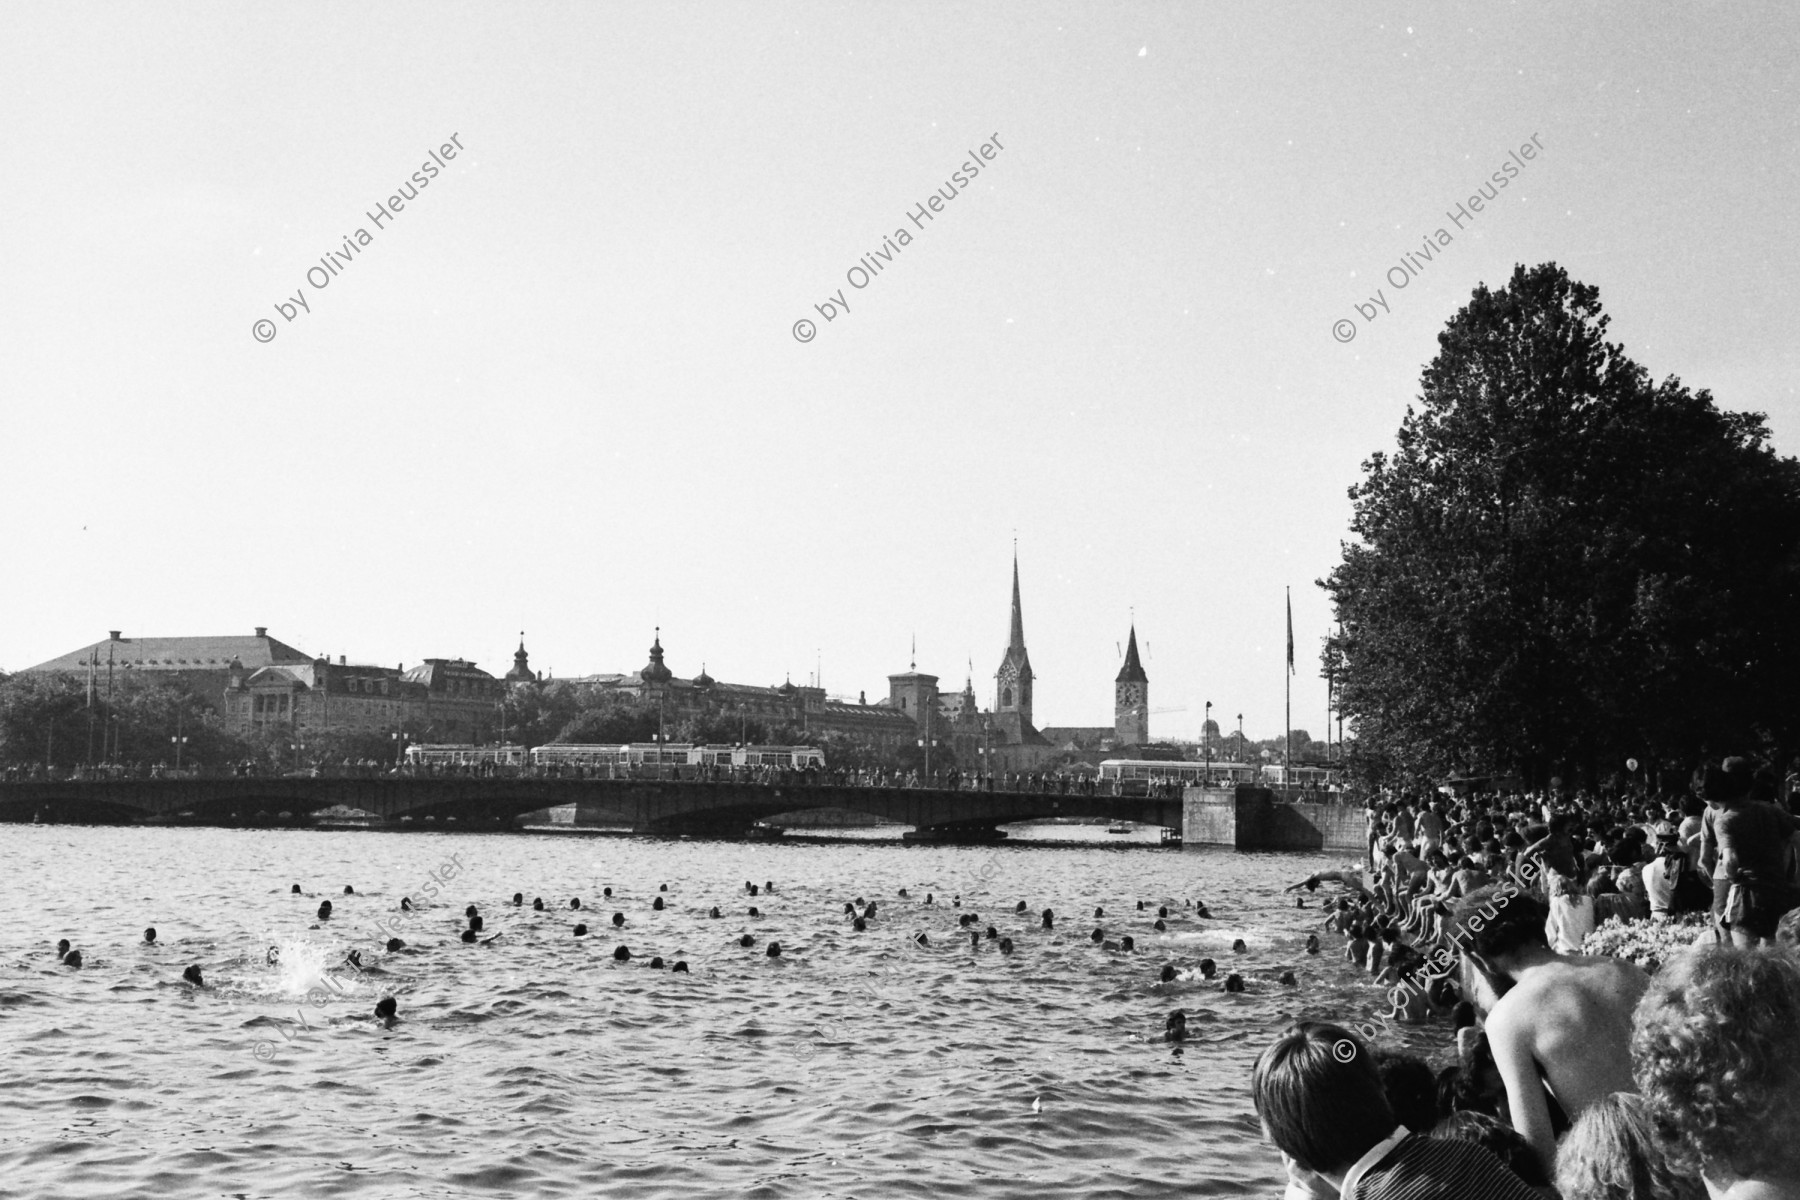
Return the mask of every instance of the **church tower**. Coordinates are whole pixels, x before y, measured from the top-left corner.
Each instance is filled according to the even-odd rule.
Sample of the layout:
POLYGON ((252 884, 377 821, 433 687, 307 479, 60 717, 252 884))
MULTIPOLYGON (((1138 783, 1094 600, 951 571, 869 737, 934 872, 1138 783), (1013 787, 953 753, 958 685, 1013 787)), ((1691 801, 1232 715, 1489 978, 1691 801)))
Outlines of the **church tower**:
POLYGON ((1140 661, 1133 622, 1131 629, 1124 663, 1115 681, 1115 739, 1119 745, 1141 746, 1149 743, 1148 718, 1148 679, 1140 661))
POLYGON ((995 714, 1017 713, 1024 726, 1032 726, 1032 693, 1033 675, 1024 643, 1017 557, 1015 551, 1012 591, 1011 623, 1009 644, 1001 665, 996 674, 995 714))

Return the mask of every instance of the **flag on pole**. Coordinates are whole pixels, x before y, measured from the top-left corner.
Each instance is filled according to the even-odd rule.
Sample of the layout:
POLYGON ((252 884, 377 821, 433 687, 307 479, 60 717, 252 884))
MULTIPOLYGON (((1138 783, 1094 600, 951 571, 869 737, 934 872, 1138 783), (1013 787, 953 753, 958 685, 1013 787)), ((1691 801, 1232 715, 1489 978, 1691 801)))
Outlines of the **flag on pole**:
POLYGON ((1291 589, 1287 597, 1287 664, 1291 676, 1294 672, 1295 663, 1294 654, 1294 641, 1291 606, 1291 589))

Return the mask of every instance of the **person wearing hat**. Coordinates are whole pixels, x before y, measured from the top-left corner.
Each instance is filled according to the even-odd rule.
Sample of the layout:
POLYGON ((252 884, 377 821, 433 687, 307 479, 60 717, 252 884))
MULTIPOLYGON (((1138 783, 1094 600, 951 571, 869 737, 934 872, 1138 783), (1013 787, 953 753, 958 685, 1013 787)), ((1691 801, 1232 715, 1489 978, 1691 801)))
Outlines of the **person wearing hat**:
POLYGON ((1667 921, 1673 914, 1673 904, 1676 885, 1687 866, 1687 857, 1675 827, 1666 820, 1656 824, 1652 830, 1656 853, 1651 862, 1642 868, 1641 874, 1652 918, 1658 921, 1667 921))
POLYGON ((1773 939, 1781 916, 1800 904, 1800 898, 1786 880, 1786 853, 1796 825, 1789 813, 1775 804, 1750 799, 1755 774, 1747 758, 1733 757, 1725 759, 1716 771, 1709 768, 1702 779, 1702 793, 1709 806, 1702 822, 1702 863, 1712 874, 1714 893, 1713 914, 1718 925, 1738 948, 1751 948, 1773 939))

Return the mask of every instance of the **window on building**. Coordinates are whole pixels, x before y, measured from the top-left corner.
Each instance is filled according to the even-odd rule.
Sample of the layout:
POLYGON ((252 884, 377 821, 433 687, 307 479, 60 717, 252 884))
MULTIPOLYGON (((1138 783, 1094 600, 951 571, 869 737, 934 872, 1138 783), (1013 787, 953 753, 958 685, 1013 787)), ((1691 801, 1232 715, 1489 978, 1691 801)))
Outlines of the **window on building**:
POLYGON ((1003 690, 1002 697, 1002 707, 1009 707, 1013 704, 1012 695, 1012 690, 1009 688, 1003 690))

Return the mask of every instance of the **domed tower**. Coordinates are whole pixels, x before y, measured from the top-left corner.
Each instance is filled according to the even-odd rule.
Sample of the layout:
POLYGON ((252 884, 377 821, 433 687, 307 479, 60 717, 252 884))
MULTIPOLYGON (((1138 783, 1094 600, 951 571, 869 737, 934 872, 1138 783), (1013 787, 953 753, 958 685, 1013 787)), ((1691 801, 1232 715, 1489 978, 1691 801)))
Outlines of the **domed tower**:
POLYGON ((1032 725, 1032 694, 1033 674, 1023 638, 1018 562, 1015 551, 1009 645, 996 676, 995 713, 1017 713, 1023 724, 1032 725))
POLYGON ((640 677, 645 683, 653 685, 666 685, 673 677, 672 671, 664 665, 664 653, 660 643, 660 627, 657 627, 654 641, 649 653, 649 662, 640 672, 640 677))
POLYGON ((510 686, 533 683, 536 679, 529 665, 527 651, 523 642, 523 632, 518 649, 515 653, 513 667, 504 677, 504 681, 510 686))
POLYGON ((1148 744, 1148 679, 1140 661, 1133 622, 1131 627, 1124 664, 1115 681, 1115 738, 1118 744, 1136 746, 1148 744))

